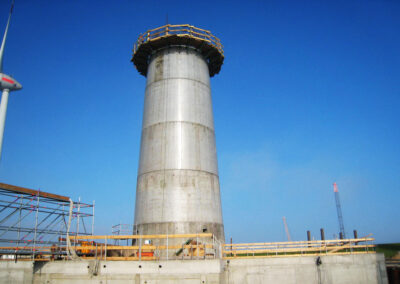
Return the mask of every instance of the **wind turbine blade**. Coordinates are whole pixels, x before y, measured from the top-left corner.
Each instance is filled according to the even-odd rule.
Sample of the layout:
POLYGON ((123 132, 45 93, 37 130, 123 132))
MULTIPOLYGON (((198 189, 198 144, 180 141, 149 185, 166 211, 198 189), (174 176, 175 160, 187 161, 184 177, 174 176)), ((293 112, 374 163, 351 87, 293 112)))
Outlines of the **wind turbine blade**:
POLYGON ((3 56, 5 44, 9 27, 10 22, 13 9, 14 4, 14 0, 12 0, 10 11, 7 24, 6 27, 2 42, 0 49, 0 73, 2 73, 3 67, 3 56))

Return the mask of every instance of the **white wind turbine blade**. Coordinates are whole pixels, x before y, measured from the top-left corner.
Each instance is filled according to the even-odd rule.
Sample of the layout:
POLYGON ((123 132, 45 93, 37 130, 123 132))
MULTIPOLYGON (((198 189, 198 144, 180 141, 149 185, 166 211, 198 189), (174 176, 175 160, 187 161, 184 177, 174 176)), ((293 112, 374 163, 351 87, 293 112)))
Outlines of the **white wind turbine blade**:
POLYGON ((4 72, 3 71, 3 56, 5 44, 7 36, 9 26, 13 9, 14 4, 14 0, 12 0, 12 2, 9 15, 8 20, 5 31, 2 42, 0 49, 0 73, 4 72))

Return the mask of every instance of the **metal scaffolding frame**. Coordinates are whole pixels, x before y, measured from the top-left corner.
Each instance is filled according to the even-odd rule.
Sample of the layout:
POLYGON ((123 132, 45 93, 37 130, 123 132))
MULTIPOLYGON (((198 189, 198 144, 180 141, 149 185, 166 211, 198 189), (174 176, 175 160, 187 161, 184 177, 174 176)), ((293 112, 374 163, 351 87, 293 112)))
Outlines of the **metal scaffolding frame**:
MULTIPOLYGON (((117 235, 115 236, 124 235, 132 235, 133 233, 133 225, 129 224, 123 224, 122 223, 112 226, 112 235, 117 235)), ((114 239, 114 245, 120 245, 120 241, 123 241, 119 239, 114 239)), ((125 240, 127 245, 129 244, 129 239, 127 239, 125 240)))
MULTIPOLYGON (((74 202, 68 197, 26 188, 0 183, 0 254, 5 255, 29 255, 33 256, 48 253, 48 246, 60 248, 68 245, 66 240, 71 236, 86 235, 93 235, 94 225, 94 204, 82 203, 79 197, 78 202, 74 202)), ((73 240, 70 245, 76 245, 77 241, 73 240)), ((63 250, 60 254, 68 254, 68 251, 63 250)))

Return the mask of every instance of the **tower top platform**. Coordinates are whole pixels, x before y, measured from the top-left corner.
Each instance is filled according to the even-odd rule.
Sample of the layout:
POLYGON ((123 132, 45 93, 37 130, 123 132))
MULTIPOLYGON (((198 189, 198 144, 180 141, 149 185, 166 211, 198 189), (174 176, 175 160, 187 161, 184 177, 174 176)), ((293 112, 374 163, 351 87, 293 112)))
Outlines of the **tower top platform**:
POLYGON ((134 45, 132 61, 141 75, 146 76, 150 57, 153 52, 159 49, 170 46, 190 46, 198 50, 205 58, 208 64, 210 77, 211 77, 219 73, 224 60, 224 56, 223 47, 218 38, 212 35, 210 31, 204 30, 187 24, 181 25, 170 25, 168 24, 163 26, 150 30, 140 35, 137 41, 134 45))

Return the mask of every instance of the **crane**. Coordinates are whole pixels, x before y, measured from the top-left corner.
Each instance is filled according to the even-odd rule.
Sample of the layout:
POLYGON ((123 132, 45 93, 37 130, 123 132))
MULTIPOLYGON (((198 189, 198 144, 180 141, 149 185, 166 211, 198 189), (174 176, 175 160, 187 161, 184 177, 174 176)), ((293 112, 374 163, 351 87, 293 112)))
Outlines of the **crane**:
POLYGON ((337 212, 339 224, 340 233, 342 238, 346 238, 345 236, 345 232, 344 228, 343 219, 339 194, 338 188, 336 182, 333 183, 335 197, 337 212))
POLYGON ((288 227, 286 220, 286 218, 284 215, 282 219, 283 219, 283 221, 285 230, 288 240, 288 241, 292 241, 291 238, 288 227))

